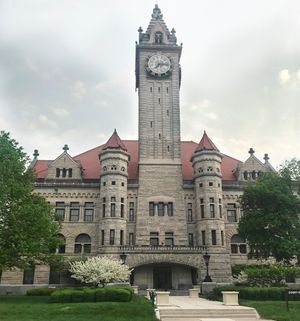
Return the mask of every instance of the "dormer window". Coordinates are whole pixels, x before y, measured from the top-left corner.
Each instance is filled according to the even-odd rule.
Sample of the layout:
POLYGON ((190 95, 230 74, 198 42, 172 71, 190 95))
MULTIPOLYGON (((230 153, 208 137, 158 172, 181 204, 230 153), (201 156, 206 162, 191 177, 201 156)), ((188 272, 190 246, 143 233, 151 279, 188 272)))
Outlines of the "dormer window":
POLYGON ((155 35, 155 44, 162 44, 163 42, 163 36, 162 32, 156 32, 155 35))
POLYGON ((244 180, 248 180, 248 172, 246 171, 244 171, 243 176, 244 176, 244 180))
POLYGON ((56 177, 60 177, 60 168, 56 168, 56 177))
POLYGON ((62 177, 65 178, 67 173, 67 169, 65 168, 63 168, 62 171, 62 177))

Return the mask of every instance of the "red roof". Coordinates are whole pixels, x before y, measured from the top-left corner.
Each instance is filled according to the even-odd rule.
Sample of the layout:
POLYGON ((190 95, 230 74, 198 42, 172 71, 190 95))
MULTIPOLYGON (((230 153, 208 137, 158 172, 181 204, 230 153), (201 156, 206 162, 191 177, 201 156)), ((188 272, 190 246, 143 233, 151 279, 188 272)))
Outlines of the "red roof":
MULTIPOLYGON (((94 148, 76 156, 73 159, 80 162, 84 170, 83 179, 98 179, 101 171, 98 155, 106 145, 106 144, 94 148)), ((190 141, 183 141, 181 144, 181 149, 182 171, 184 180, 192 180, 194 173, 192 165, 190 161, 192 155, 195 151, 198 145, 197 143, 190 141)), ((124 140, 122 142, 127 151, 130 155, 129 167, 128 168, 129 179, 138 179, 138 141, 124 140)), ((236 178, 233 174, 233 172, 237 167, 240 161, 229 156, 223 154, 221 169, 223 178, 223 180, 236 180, 236 178)), ((48 173, 48 164, 51 162, 47 160, 37 160, 34 168, 38 178, 46 178, 48 173)))
POLYGON ((194 151, 196 152, 204 150, 214 150, 219 151, 218 149, 212 141, 208 136, 204 130, 204 133, 198 145, 196 150, 194 151))
POLYGON ((127 150, 124 144, 117 133, 116 129, 115 129, 112 135, 106 143, 102 148, 102 150, 105 150, 110 148, 113 149, 121 149, 125 151, 127 151, 127 150))

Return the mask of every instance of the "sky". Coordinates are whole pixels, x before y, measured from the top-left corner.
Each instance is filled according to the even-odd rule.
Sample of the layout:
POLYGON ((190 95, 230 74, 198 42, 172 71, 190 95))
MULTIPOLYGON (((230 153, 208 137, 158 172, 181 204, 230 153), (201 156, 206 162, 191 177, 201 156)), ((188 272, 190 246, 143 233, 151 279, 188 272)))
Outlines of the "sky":
POLYGON ((122 139, 138 139, 138 95, 135 89, 135 43, 138 39, 137 29, 141 26, 145 31, 149 23, 154 5, 158 3, 169 30, 175 28, 178 42, 184 44, 181 59, 182 72, 181 99, 181 139, 199 142, 204 129, 221 152, 243 161, 247 160, 249 147, 253 147, 258 158, 262 160, 264 153, 269 154, 271 164, 276 168, 285 161, 294 157, 300 159, 300 0, 196 0, 179 1, 165 0, 156 1, 143 0, 0 0, 0 130, 9 131, 30 156, 35 148, 40 152, 39 159, 54 159, 61 153, 64 143, 69 145, 69 153, 73 156, 107 142, 115 127, 122 139))

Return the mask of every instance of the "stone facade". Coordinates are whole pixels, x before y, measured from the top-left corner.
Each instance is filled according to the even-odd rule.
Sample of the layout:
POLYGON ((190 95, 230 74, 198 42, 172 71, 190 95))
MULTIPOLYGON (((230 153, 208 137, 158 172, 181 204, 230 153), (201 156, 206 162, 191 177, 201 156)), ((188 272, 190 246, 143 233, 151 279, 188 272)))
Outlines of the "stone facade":
MULTIPOLYGON (((139 29, 139 41, 136 46, 136 85, 139 97, 139 141, 122 141, 115 131, 107 143, 77 156, 71 157, 65 144, 62 154, 52 161, 37 160, 37 151, 31 165, 37 173, 35 192, 44 196, 54 207, 63 220, 61 235, 65 243, 56 250, 65 257, 103 255, 119 256, 124 251, 126 255, 126 263, 135 270, 131 282, 145 289, 154 288, 184 290, 202 282, 207 272, 202 255, 207 251, 210 256, 209 272, 214 282, 230 282, 232 264, 247 263, 247 244, 237 236, 237 224, 242 214, 238 200, 247 181, 256 179, 261 172, 273 170, 265 154, 265 163, 260 162, 254 155, 254 151, 250 149, 250 156, 244 163, 221 153, 209 138, 205 132, 199 144, 180 141, 180 108, 179 96, 181 76, 180 58, 182 47, 178 45, 174 29, 170 32, 164 22, 160 10, 156 4, 146 33, 139 29), (148 60, 154 56, 156 60, 151 69, 148 60)), ((1 284, 37 284, 69 283, 69 279, 46 266, 37 265, 34 270, 25 272, 18 270, 2 272, 1 284)))

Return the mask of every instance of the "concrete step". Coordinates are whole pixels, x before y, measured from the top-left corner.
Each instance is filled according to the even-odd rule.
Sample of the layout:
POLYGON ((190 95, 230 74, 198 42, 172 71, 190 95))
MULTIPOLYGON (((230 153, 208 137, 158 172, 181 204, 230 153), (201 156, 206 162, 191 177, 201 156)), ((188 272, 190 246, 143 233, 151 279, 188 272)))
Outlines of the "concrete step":
POLYGON ((250 308, 248 309, 189 309, 177 309, 159 308, 160 315, 162 320, 166 321, 177 320, 183 320, 185 319, 190 321, 195 320, 199 321, 199 319, 204 318, 222 318, 235 319, 237 318, 246 320, 253 319, 258 320, 258 316, 255 309, 250 308))

